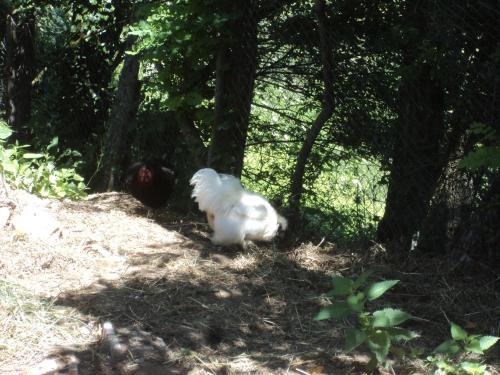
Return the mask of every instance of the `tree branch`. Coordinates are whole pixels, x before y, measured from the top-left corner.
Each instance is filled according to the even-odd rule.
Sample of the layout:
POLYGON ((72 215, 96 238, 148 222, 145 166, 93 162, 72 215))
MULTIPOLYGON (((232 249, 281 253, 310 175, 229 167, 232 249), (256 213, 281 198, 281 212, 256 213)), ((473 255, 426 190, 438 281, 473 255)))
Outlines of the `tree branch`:
POLYGON ((263 1, 257 12, 257 16, 259 20, 261 20, 271 16, 275 13, 282 9, 284 6, 289 5, 294 3, 294 0, 266 0, 268 1, 263 1))
POLYGON ((291 226, 297 226, 299 218, 300 208, 300 201, 303 190, 303 181, 307 160, 311 152, 313 146, 324 124, 330 119, 333 114, 334 109, 333 68, 330 45, 329 45, 327 33, 327 19, 325 13, 325 0, 315 0, 315 10, 318 24, 318 28, 324 85, 322 109, 307 133, 306 138, 299 153, 293 177, 291 183, 291 193, 289 201, 292 214, 291 221, 291 226))
POLYGON ((295 117, 289 115, 280 110, 263 104, 253 102, 253 106, 254 106, 268 110, 269 110, 277 114, 294 122, 300 124, 307 124, 307 122, 299 119, 295 117))

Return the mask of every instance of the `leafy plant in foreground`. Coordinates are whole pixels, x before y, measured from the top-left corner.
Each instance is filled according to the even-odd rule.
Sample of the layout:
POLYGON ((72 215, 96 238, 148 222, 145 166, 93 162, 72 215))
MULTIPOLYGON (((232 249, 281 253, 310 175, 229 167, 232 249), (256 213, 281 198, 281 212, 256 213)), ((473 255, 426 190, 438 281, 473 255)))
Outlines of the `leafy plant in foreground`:
POLYGON ((23 189, 40 196, 44 197, 77 199, 85 196, 85 191, 86 187, 83 179, 76 171, 77 162, 71 161, 72 157, 76 157, 80 156, 77 152, 69 150, 64 151, 56 158, 51 152, 57 149, 58 143, 58 139, 55 137, 42 153, 31 153, 24 150, 30 146, 17 144, 6 146, 2 143, 13 133, 5 123, 0 123, 0 173, 4 174, 6 181, 16 188, 23 189), (69 160, 67 167, 60 167, 63 160, 69 160))
POLYGON ((314 319, 318 320, 331 319, 340 320, 352 314, 357 314, 357 326, 346 328, 345 348, 348 353, 364 343, 372 353, 372 359, 369 366, 374 367, 378 364, 387 364, 387 357, 390 351, 398 352, 398 348, 394 347, 393 343, 408 341, 417 337, 417 333, 398 326, 411 318, 410 314, 398 309, 386 308, 370 313, 365 310, 365 303, 378 299, 400 281, 398 280, 387 280, 366 285, 368 279, 372 272, 368 271, 362 274, 355 280, 336 275, 332 277, 333 288, 326 295, 335 299, 333 304, 321 310, 314 319))
POLYGON ((468 333, 461 327, 455 323, 451 323, 451 339, 445 341, 436 348, 431 356, 427 357, 427 362, 435 367, 433 375, 456 374, 481 375, 487 375, 491 373, 487 370, 487 365, 477 361, 459 360, 465 355, 473 353, 478 355, 482 355, 497 342, 500 338, 495 336, 484 336, 468 333))

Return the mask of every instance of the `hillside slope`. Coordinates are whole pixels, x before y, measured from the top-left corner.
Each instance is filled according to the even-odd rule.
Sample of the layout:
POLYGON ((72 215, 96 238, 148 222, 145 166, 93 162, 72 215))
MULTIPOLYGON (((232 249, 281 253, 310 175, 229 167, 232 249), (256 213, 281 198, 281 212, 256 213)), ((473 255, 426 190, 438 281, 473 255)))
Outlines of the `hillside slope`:
MULTIPOLYGON (((32 206, 35 213, 43 211, 54 220, 45 237, 13 228, 12 221, 0 232, 0 332, 0 374, 196 374, 225 373, 280 374, 304 371, 352 373, 358 364, 354 358, 334 354, 341 351, 342 344, 334 324, 313 322, 313 317, 319 309, 320 295, 329 288, 328 274, 351 268, 357 257, 323 250, 319 246, 307 245, 288 251, 280 251, 274 245, 254 246, 244 252, 237 248, 223 249, 210 244, 206 225, 191 218, 181 218, 166 211, 151 213, 127 194, 113 193, 94 195, 81 202, 41 200, 24 193, 17 196, 15 213, 32 206)), ((359 363, 367 362, 365 356, 359 356, 359 363)), ((40 225, 49 219, 41 217, 40 225)))

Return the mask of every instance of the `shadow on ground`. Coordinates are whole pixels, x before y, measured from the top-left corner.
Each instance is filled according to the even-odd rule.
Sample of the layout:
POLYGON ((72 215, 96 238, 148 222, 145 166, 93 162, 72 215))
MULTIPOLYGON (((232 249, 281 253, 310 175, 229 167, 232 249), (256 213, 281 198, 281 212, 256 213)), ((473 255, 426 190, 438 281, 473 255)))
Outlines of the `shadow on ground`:
MULTIPOLYGON (((271 248, 256 247, 247 252, 213 247, 201 234, 189 233, 192 239, 185 238, 191 259, 186 262, 186 254, 173 254, 171 249, 166 248, 154 254, 157 269, 137 270, 118 283, 102 281, 88 290, 81 290, 60 297, 55 304, 73 307, 103 322, 110 321, 115 329, 114 339, 103 335, 103 341, 83 350, 61 350, 57 355, 77 359, 80 374, 170 374, 199 373, 238 374, 242 373, 263 374, 293 373, 293 369, 317 369, 318 373, 350 374, 353 369, 351 364, 333 359, 335 353, 343 346, 332 323, 316 322, 312 319, 319 309, 319 295, 329 288, 329 279, 324 271, 304 268, 294 260, 301 254, 281 253, 271 248), (122 353, 116 353, 116 347, 124 349, 122 353)), ((134 265, 151 264, 152 259, 143 254, 134 258, 134 265)))
MULTIPOLYGON (((169 210, 157 211, 147 210, 127 194, 109 193, 91 197, 85 201, 54 204, 53 210, 65 228, 65 235, 51 246, 17 238, 12 231, 0 234, 7 245, 0 267, 8 278, 4 289, 7 308, 0 311, 7 343, 4 347, 0 341, 2 374, 156 374, 362 374, 368 357, 355 353, 343 354, 343 330, 352 320, 315 322, 314 317, 326 301, 319 296, 329 289, 329 275, 336 273, 353 276, 368 268, 377 270, 374 279, 397 279, 402 281, 383 298, 370 303, 370 312, 385 306, 402 308, 417 317, 404 326, 423 334, 417 343, 429 352, 450 335, 448 321, 453 321, 477 333, 498 335, 498 273, 479 262, 458 260, 448 257, 411 254, 400 262, 390 259, 382 247, 377 245, 359 252, 338 250, 335 245, 327 243, 305 244, 289 249, 272 244, 261 244, 246 249, 213 247, 210 242, 205 219, 196 216, 182 217, 169 210), (47 355, 53 345, 66 345, 47 355)), ((398 361, 395 374, 415 373, 415 364, 398 361)), ((497 365, 499 356, 493 353, 485 360, 497 365)))

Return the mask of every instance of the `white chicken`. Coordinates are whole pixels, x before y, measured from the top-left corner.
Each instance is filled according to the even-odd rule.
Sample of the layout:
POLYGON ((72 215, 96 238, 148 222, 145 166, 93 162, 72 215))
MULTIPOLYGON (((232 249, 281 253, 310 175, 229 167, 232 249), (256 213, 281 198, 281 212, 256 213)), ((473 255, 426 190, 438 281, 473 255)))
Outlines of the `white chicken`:
POLYGON ((238 178, 231 175, 221 174, 210 168, 205 168, 195 172, 189 183, 194 186, 192 196, 198 204, 199 209, 207 214, 207 221, 214 232, 211 241, 217 245, 225 245, 240 244, 243 248, 252 240, 270 241, 275 237, 279 230, 287 230, 287 220, 277 212, 265 198, 258 194, 247 190, 242 186, 238 178))

